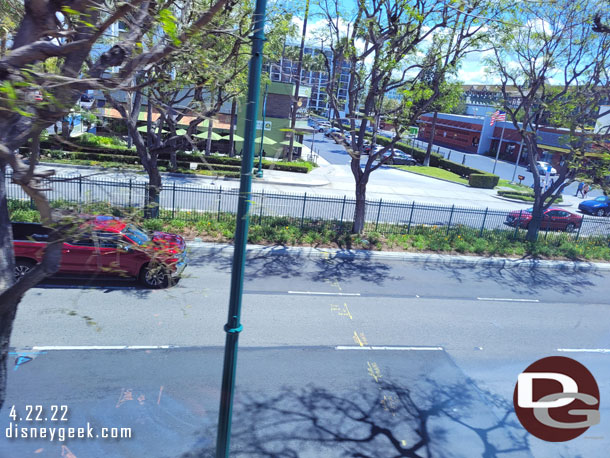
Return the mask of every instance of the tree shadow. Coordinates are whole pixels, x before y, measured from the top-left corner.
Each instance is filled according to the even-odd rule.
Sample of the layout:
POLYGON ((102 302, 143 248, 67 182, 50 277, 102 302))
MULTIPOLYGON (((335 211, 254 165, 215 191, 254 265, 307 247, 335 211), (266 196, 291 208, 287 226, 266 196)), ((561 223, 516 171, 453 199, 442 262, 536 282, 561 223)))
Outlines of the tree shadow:
POLYGON ((458 259, 448 258, 439 262, 436 258, 423 263, 423 270, 443 271, 461 283, 474 277, 479 281, 491 280, 500 288, 528 297, 537 291, 553 291, 571 295, 578 295, 589 288, 598 286, 594 280, 602 280, 602 276, 592 265, 583 263, 566 264, 560 267, 546 268, 538 259, 521 259, 517 260, 493 258, 482 259, 476 263, 465 263, 458 259), (524 262, 525 264, 517 265, 524 262))
MULTIPOLYGON (((301 252, 290 253, 286 247, 277 245, 248 253, 246 261, 246 271, 244 279, 250 281, 263 278, 268 279, 277 278, 290 279, 304 277, 317 283, 323 283, 335 281, 358 280, 382 285, 386 281, 402 280, 404 277, 392 275, 392 266, 376 261, 367 253, 363 256, 356 257, 354 252, 349 250, 334 250, 326 256, 325 252, 315 253, 311 255, 301 252)), ((227 247, 210 248, 205 254, 189 254, 190 263, 194 265, 213 265, 216 269, 226 272, 231 272, 233 257, 232 247, 227 247)))
MULTIPOLYGON (((442 457, 481 456, 487 458, 513 453, 530 457, 529 434, 521 426, 515 416, 512 403, 498 396, 479 390, 470 379, 445 386, 427 378, 411 388, 393 381, 380 382, 377 390, 363 384, 348 395, 340 395, 325 387, 311 385, 297 392, 285 387, 275 396, 248 393, 238 400, 235 409, 231 439, 231 456, 296 458, 308 456, 373 458, 378 457, 442 457)), ((209 444, 205 447, 186 453, 182 458, 214 456, 214 445, 209 444)))

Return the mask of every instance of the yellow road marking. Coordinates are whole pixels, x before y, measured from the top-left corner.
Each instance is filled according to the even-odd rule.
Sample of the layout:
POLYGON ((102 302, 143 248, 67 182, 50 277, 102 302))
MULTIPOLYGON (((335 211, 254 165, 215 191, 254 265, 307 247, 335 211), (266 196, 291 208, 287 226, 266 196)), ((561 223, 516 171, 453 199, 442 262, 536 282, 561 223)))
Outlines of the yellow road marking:
POLYGON ((367 340, 363 333, 358 334, 355 330, 354 332, 353 339, 360 347, 364 346, 368 344, 367 340))
POLYGON ((367 361, 368 371, 369 375, 378 383, 380 378, 382 377, 380 370, 377 364, 378 363, 372 362, 372 363, 367 361))

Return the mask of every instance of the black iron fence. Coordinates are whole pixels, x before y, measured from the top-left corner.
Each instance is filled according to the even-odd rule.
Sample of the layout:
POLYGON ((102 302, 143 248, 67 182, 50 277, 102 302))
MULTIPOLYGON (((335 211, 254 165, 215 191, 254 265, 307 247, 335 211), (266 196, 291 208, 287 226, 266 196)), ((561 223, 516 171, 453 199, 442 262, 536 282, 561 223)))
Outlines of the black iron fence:
MULTIPOLYGON (((525 231, 522 225, 511 226, 507 224, 510 210, 471 208, 452 205, 446 206, 380 199, 369 200, 366 205, 365 230, 386 235, 395 234, 433 232, 440 236, 453 237, 460 235, 482 238, 503 237, 519 238, 524 236, 525 231)), ((355 198, 322 196, 308 193, 273 193, 262 191, 252 193, 251 208, 251 222, 256 225, 277 224, 307 228, 333 227, 338 230, 352 225, 354 216, 355 198)), ((50 179, 47 194, 50 201, 56 205, 70 204, 80 206, 95 203, 127 209, 142 216, 147 187, 145 182, 137 180, 117 181, 78 176, 72 177, 55 176, 50 179)), ((160 195, 159 218, 193 221, 225 220, 235 218, 239 192, 237 188, 217 186, 194 186, 178 185, 174 183, 165 185, 160 195)), ((585 239, 588 243, 603 244, 607 245, 610 238, 610 218, 584 216, 581 224, 574 227, 547 227, 542 230, 542 237, 573 241, 585 239)), ((27 196, 19 186, 10 183, 9 177, 7 188, 9 198, 25 200, 27 196)))

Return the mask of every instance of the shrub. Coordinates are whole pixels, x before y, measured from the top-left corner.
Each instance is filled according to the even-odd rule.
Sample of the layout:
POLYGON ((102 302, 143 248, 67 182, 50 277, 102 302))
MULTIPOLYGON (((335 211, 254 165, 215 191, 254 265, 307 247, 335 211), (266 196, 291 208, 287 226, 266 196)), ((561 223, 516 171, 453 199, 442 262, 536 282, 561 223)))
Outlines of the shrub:
POLYGON ((497 185, 499 180, 499 176, 491 174, 483 173, 471 173, 469 176, 469 186, 477 188, 492 189, 497 185))

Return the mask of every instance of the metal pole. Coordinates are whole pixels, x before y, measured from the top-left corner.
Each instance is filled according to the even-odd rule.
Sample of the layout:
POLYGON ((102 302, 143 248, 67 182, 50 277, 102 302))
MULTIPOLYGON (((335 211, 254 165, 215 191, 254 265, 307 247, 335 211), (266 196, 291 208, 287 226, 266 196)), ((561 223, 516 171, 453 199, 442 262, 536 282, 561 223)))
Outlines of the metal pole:
POLYGON ((265 90, 263 99, 262 120, 261 137, 259 153, 259 157, 258 170, 256 175, 259 179, 263 177, 262 165, 263 147, 265 118, 266 112, 266 103, 268 91, 268 84, 265 85, 265 90))
POLYGON ((377 216, 375 227, 375 231, 377 231, 378 227, 379 220, 380 216, 380 212, 382 207, 382 199, 380 199, 379 204, 377 216))
POLYGON ((488 212, 488 208, 487 206, 484 215, 483 220, 480 231, 479 236, 479 238, 481 238, 483 234, 484 229, 487 216, 488 212))
POLYGON ((304 193, 304 197, 302 211, 302 216, 300 226, 301 230, 303 228, 305 211, 307 198, 307 193, 304 193))
POLYGON ((176 190, 176 185, 174 180, 173 184, 172 197, 172 220, 175 216, 175 208, 176 190))
POLYGON ((216 449, 216 458, 229 458, 232 409, 233 403, 239 333, 243 330, 240 322, 243 287, 243 281, 246 257, 246 247, 249 222, 249 210, 251 195, 254 143, 259 102, 261 73, 262 67, 265 19, 267 0, 257 0, 253 18, 254 26, 252 40, 251 59, 249 65, 247 105, 246 110, 244 148, 241 167, 240 188, 236 221, 235 245, 231 276, 231 284, 228 317, 227 323, 224 327, 226 338, 223 368, 216 449))
POLYGON ((494 165, 492 172, 492 174, 496 172, 495 171, 502 143, 503 139, 504 132, 505 128, 505 124, 502 129, 501 137, 500 142, 497 149, 494 165))
POLYGON ((452 205, 450 216, 448 224, 447 231, 446 235, 449 235, 449 233, 451 225, 454 212, 455 205, 452 205))
POLYGON ((517 172, 517 168, 519 163, 522 152, 523 145, 524 143, 522 138, 520 145, 517 159, 516 160, 514 170, 511 181, 512 184, 514 184, 515 177, 517 172))

